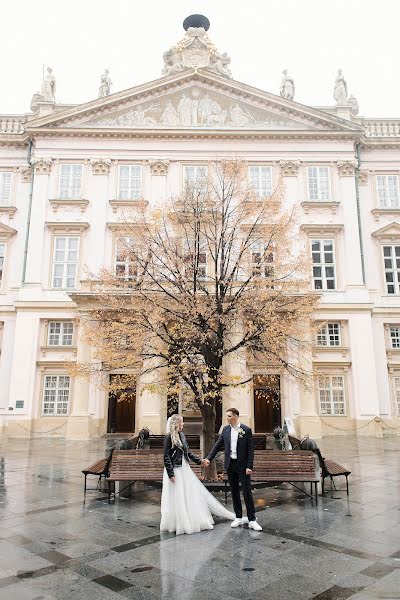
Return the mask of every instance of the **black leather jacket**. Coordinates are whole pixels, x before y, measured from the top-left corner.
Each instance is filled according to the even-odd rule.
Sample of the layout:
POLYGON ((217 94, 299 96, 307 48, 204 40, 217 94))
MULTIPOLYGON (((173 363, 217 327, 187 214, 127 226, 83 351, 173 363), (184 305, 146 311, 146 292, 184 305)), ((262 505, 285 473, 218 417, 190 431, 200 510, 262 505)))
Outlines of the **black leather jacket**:
POLYGON ((164 464, 168 474, 169 478, 174 477, 174 468, 183 466, 182 465, 183 456, 188 463, 190 460, 199 465, 202 463, 201 459, 190 451, 186 438, 183 432, 179 433, 182 444, 182 448, 176 446, 172 447, 171 439, 171 435, 167 434, 164 439, 164 464))

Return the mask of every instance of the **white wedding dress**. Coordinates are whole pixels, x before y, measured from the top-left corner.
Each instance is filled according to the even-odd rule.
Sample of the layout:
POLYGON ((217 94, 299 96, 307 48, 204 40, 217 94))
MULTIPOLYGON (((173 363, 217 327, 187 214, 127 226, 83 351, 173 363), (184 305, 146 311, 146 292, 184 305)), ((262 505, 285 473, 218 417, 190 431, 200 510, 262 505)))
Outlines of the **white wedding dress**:
POLYGON ((227 510, 206 488, 191 469, 187 461, 183 458, 181 467, 174 467, 175 483, 171 482, 165 468, 164 470, 161 503, 161 516, 160 531, 173 532, 177 535, 184 534, 190 534, 204 530, 213 529, 214 521, 211 514, 233 521, 235 514, 227 510))

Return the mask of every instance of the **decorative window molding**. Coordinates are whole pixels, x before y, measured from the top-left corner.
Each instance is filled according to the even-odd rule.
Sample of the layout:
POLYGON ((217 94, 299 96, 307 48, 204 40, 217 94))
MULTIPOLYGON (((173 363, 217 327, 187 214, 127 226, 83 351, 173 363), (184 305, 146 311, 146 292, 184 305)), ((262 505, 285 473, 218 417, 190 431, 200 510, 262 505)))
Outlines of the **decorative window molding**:
POLYGON ((349 160, 347 161, 338 161, 337 164, 338 173, 340 177, 354 177, 355 175, 355 171, 357 167, 357 162, 354 160, 349 160))
POLYGON ((284 177, 294 177, 298 176, 299 166, 300 168, 301 162, 302 161, 296 160, 288 160, 286 161, 279 161, 279 163, 281 170, 281 175, 284 177))
POLYGON ((156 159, 154 160, 149 160, 148 163, 150 167, 151 175, 156 176, 167 176, 169 164, 170 160, 156 159))
POLYGON ((81 213, 85 212, 89 202, 87 199, 79 199, 81 200, 73 199, 50 199, 49 202, 51 204, 54 213, 57 213, 59 208, 68 207, 78 207, 81 213))
POLYGON ((33 157, 31 160, 31 164, 33 165, 34 173, 38 175, 49 175, 51 170, 53 159, 51 158, 45 158, 33 157))
POLYGON ((379 173, 375 175, 375 186, 378 209, 400 209, 400 186, 399 175, 396 173, 379 173))
POLYGON ((333 215, 337 212, 337 208, 340 206, 340 202, 336 201, 331 201, 327 202, 323 201, 304 201, 300 203, 304 210, 305 214, 308 214, 312 210, 329 209, 333 215))
POLYGON ((395 411, 394 411, 397 416, 400 416, 400 374, 396 375, 391 375, 391 379, 393 394, 394 405, 395 411))
POLYGON ((343 224, 304 224, 300 226, 300 230, 304 232, 308 235, 320 235, 324 236, 325 235, 336 235, 340 233, 344 228, 343 224))
POLYGON ((310 239, 311 249, 313 286, 314 290, 329 291, 337 290, 337 270, 335 246, 335 240, 331 238, 316 238, 314 237, 310 239))
POLYGON ((323 347, 336 348, 341 347, 342 343, 342 337, 341 326, 340 322, 328 322, 323 325, 318 331, 316 335, 316 344, 318 348, 323 347))
POLYGON ((366 170, 360 169, 358 172, 358 183, 361 187, 362 186, 368 185, 370 174, 371 176, 371 172, 370 170, 366 170))
POLYGON ((142 211, 146 209, 148 205, 148 201, 141 199, 136 200, 111 200, 109 201, 111 208, 112 206, 113 213, 117 213, 119 209, 123 210, 124 209, 131 209, 133 208, 142 211))
POLYGON ((52 347, 72 347, 75 337, 75 326, 73 321, 69 320, 52 320, 47 322, 47 346, 52 347))
POLYGON ((95 175, 109 175, 111 163, 111 159, 101 158, 90 159, 90 164, 92 168, 92 174, 95 175))
POLYGON ((51 222, 47 221, 45 224, 48 229, 55 233, 64 233, 68 234, 80 233, 84 231, 90 227, 90 224, 87 222, 51 222))
POLYGON ((32 179, 32 176, 33 170, 31 166, 23 167, 25 166, 21 166, 17 169, 23 183, 30 183, 32 179))

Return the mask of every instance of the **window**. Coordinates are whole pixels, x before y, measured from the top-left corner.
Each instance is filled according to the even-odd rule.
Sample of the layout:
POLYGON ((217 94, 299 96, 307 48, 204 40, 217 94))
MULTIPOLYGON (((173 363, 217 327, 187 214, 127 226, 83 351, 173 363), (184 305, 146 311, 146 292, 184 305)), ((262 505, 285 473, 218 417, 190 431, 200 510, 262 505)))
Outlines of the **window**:
POLYGON ((49 322, 48 331, 48 346, 72 346, 73 339, 74 327, 73 322, 63 321, 56 321, 54 322, 49 322))
POLYGON ((119 185, 118 198, 124 200, 133 200, 141 198, 142 188, 142 169, 141 165, 119 165, 119 185))
POLYGON ((260 241, 252 243, 251 248, 251 261, 252 275, 255 277, 272 278, 274 271, 273 267, 274 255, 271 246, 260 241))
POLYGON ((83 164, 60 164, 59 181, 59 199, 80 199, 82 194, 82 186, 83 164))
POLYGON ((133 237, 129 236, 121 236, 117 238, 115 246, 115 273, 118 278, 128 281, 135 280, 138 274, 137 263, 132 255, 133 245, 133 237))
POLYGON ((400 208, 399 182, 397 175, 378 175, 376 178, 377 191, 379 203, 380 208, 400 208))
POLYGON ((249 168, 249 181, 250 185, 254 190, 259 197, 263 198, 272 195, 272 168, 268 166, 262 166, 250 165, 249 168))
POLYGON ((308 193, 310 201, 330 201, 329 167, 320 167, 314 166, 312 167, 308 167, 307 171, 308 183, 308 193))
POLYGON ((70 392, 70 377, 63 375, 46 375, 44 379, 43 406, 43 415, 67 415, 68 413, 70 392))
POLYGON ((341 346, 340 329, 340 323, 327 323, 318 331, 317 336, 317 346, 341 346))
POLYGON ((194 270, 197 269, 196 274, 197 272, 196 278, 199 280, 205 280, 207 277, 207 242, 200 242, 199 247, 195 251, 195 242, 188 240, 184 243, 186 247, 185 252, 184 261, 185 275, 188 277, 193 277, 194 270))
POLYGON ((388 294, 399 294, 400 292, 399 288, 400 278, 400 245, 393 246, 383 246, 383 254, 384 262, 385 278, 386 290, 388 294))
POLYGON ((79 237, 73 236, 55 236, 54 243, 53 265, 52 278, 52 288, 69 289, 76 288, 78 268, 79 248, 79 237))
POLYGON ((395 376, 397 377, 393 377, 394 392, 396 405, 397 413, 399 416, 400 414, 400 377, 395 376))
POLYGON ((390 329, 391 348, 396 349, 400 348, 400 327, 396 326, 395 327, 391 326, 390 329))
POLYGON ((195 190, 205 194, 207 186, 207 177, 208 171, 207 166, 203 165, 184 165, 184 183, 186 188, 191 188, 195 190))
POLYGON ((313 273, 314 289, 319 290, 335 290, 336 288, 335 260, 334 251, 334 241, 331 239, 312 239, 311 242, 312 253, 313 273))
POLYGON ((0 172, 0 205, 9 205, 11 196, 11 192, 12 174, 11 172, 0 172))
POLYGON ((4 242, 0 242, 0 287, 3 280, 4 274, 4 265, 5 259, 6 245, 4 242))
POLYGON ((329 415, 336 416, 345 415, 344 379, 344 377, 340 375, 334 375, 332 376, 322 376, 318 377, 318 389, 320 408, 320 415, 329 415))

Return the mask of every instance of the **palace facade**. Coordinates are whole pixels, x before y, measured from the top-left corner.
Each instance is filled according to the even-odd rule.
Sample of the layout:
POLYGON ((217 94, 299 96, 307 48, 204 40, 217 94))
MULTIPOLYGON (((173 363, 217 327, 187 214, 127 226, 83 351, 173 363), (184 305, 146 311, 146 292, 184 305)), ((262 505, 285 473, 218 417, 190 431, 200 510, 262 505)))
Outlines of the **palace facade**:
POLYGON ((82 440, 113 432, 137 431, 146 424, 155 434, 164 432, 167 398, 145 389, 139 372, 129 403, 117 403, 117 399, 88 381, 69 377, 65 360, 90 360, 91 349, 82 343, 76 315, 92 301, 89 274, 98 272, 104 265, 125 276, 130 267, 118 253, 118 234, 124 211, 147 208, 181 192, 184 182, 206 168, 208 160, 237 156, 248 162, 250 181, 260 195, 268 195, 282 176, 287 202, 298 207, 298 230, 311 249, 310 288, 321 291, 322 297, 316 319, 324 323, 313 343, 314 391, 303 390, 268 365, 245 363, 243 368, 252 381, 225 401, 240 408, 241 419, 257 432, 270 431, 275 423, 292 418, 298 434, 318 437, 335 434, 380 435, 400 432, 400 120, 357 117, 357 103, 348 93, 342 74, 337 75, 334 106, 315 108, 295 102, 293 82, 285 75, 280 96, 233 80, 227 55, 218 53, 206 33, 207 26, 189 26, 183 41, 165 53, 162 78, 115 94, 103 85, 99 99, 73 106, 56 103, 52 94, 52 72, 32 104, 32 112, 24 115, 0 115, 0 434, 10 437, 55 436, 82 440), (275 403, 265 401, 276 393, 275 403), (271 386, 272 375, 280 387, 271 386))

